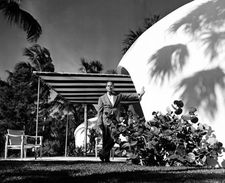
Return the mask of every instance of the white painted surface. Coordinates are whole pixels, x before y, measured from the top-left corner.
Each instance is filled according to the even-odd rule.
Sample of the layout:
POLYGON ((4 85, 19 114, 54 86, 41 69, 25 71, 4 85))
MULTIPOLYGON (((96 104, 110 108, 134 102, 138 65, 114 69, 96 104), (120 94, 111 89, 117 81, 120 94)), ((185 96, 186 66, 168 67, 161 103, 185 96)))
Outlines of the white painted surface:
POLYGON ((141 104, 146 120, 152 119, 152 111, 160 111, 165 112, 167 107, 176 99, 182 99, 185 104, 185 108, 194 107, 198 108, 198 116, 201 123, 206 123, 213 127, 216 132, 217 138, 225 145, 225 76, 224 72, 225 68, 225 0, 196 0, 183 6, 166 16, 143 33, 130 48, 120 61, 119 66, 125 67, 130 74, 137 91, 140 91, 141 87, 145 86, 146 92, 142 99, 141 104))
MULTIPOLYGON (((74 132, 75 144, 76 147, 84 147, 85 133, 85 124, 83 123, 79 125, 74 132)), ((93 117, 95 118, 88 119, 88 128, 89 129, 91 129, 95 126, 97 125, 97 117, 93 117)), ((89 143, 89 137, 90 136, 87 136, 87 143, 89 143)), ((89 131, 88 129, 88 132, 88 134, 89 135, 89 131)))

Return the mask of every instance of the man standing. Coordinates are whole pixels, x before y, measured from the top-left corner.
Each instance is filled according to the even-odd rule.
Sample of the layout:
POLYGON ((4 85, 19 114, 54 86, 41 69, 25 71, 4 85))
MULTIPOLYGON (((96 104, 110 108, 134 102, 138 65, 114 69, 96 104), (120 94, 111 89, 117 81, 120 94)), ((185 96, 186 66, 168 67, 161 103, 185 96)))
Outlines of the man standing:
POLYGON ((110 160, 110 152, 114 145, 117 138, 116 134, 116 124, 119 120, 120 114, 120 102, 122 101, 126 101, 138 99, 141 100, 141 98, 145 92, 143 88, 140 94, 116 94, 114 91, 114 84, 111 80, 106 83, 106 94, 105 94, 99 98, 98 103, 98 124, 102 131, 102 134, 103 146, 101 151, 100 149, 99 156, 102 162, 109 162, 110 160))

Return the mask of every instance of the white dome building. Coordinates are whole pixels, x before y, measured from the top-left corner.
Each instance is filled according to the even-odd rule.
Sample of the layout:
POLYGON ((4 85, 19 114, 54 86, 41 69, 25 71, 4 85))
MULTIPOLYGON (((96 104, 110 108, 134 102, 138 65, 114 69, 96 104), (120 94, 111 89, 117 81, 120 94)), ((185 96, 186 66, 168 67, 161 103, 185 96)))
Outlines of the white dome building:
MULTIPOLYGON (((74 132, 75 143, 75 147, 84 147, 85 141, 85 124, 84 122, 82 123, 78 126, 74 132)), ((97 117, 92 118, 88 119, 88 129, 91 129, 97 125, 97 117)), ((87 135, 87 143, 89 143, 89 138, 87 135)), ((89 135, 89 130, 87 132, 89 135)))
POLYGON ((217 139, 225 144, 225 136, 224 132, 225 126, 225 51, 225 0, 196 0, 185 5, 166 16, 143 33, 130 48, 120 61, 119 65, 127 69, 131 77, 138 92, 144 84, 146 92, 141 102, 142 107, 145 117, 147 120, 152 118, 152 111, 158 111, 165 112, 167 107, 171 105, 174 100, 180 99, 184 100, 185 108, 194 107, 198 108, 198 115, 200 123, 205 123, 211 126, 215 131, 217 139))

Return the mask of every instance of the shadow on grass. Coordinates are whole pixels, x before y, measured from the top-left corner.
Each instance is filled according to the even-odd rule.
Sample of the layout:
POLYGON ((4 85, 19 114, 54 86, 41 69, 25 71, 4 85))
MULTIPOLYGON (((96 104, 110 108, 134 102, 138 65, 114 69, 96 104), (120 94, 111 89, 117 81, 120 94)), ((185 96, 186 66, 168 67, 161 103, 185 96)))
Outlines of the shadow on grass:
POLYGON ((72 182, 157 182, 161 183, 168 182, 225 182, 225 169, 196 168, 192 167, 147 167, 135 165, 131 165, 126 163, 106 163, 81 161, 77 162, 53 161, 55 162, 29 162, 7 161, 2 161, 0 164, 0 182, 5 183, 17 182, 22 183, 35 183, 44 182, 48 183, 55 182, 53 183, 72 182))

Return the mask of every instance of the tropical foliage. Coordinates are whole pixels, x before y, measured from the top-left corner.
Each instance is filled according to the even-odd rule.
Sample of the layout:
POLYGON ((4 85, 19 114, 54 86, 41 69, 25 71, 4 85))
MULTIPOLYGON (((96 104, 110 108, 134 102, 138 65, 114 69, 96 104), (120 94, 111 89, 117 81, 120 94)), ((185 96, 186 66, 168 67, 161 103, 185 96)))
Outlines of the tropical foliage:
POLYGON ((20 2, 23 0, 0 0, 0 9, 5 17, 9 22, 10 24, 14 23, 15 24, 24 30, 27 34, 27 40, 32 42, 36 42, 40 36, 42 32, 42 29, 40 25, 36 19, 30 14, 26 11, 20 8, 20 2))
POLYGON ((84 58, 81 58, 81 66, 80 71, 84 73, 101 73, 103 69, 103 66, 100 61, 96 60, 88 60, 84 58))
MULTIPOLYGON (((68 132, 68 142, 73 142, 73 132, 76 127, 77 127, 76 123, 72 123, 74 122, 73 116, 65 114, 64 112, 59 110, 46 119, 42 125, 42 129, 40 130, 42 134, 44 140, 43 145, 43 156, 61 156, 65 154, 65 147, 66 131, 66 127, 67 119, 69 123, 70 122, 68 127, 69 131, 68 132)), ((70 150, 70 145, 69 148, 70 150)))
POLYGON ((28 48, 25 48, 23 52, 23 55, 26 56, 29 61, 32 65, 33 69, 37 71, 41 71, 54 72, 54 65, 53 65, 50 53, 48 49, 44 47, 41 47, 39 44, 35 44, 28 48))
POLYGON ((225 151, 222 143, 218 141, 211 127, 205 124, 200 123, 196 114, 197 110, 195 108, 191 108, 187 114, 183 114, 183 107, 184 105, 182 101, 175 101, 172 105, 172 109, 168 109, 168 114, 163 114, 160 112, 152 112, 153 119, 149 121, 144 121, 144 119, 140 119, 134 120, 131 114, 129 118, 125 119, 118 128, 120 133, 127 139, 121 142, 121 149, 116 152, 120 154, 122 149, 122 155, 127 155, 132 163, 137 164, 153 166, 201 166, 212 165, 216 166, 219 155, 225 151))
POLYGON ((158 21, 160 20, 160 16, 158 15, 153 15, 153 16, 149 18, 145 18, 144 21, 144 23, 143 28, 139 27, 138 27, 136 31, 130 30, 128 34, 125 35, 126 38, 123 41, 123 45, 122 52, 124 55, 131 46, 144 31, 146 30, 158 21))
MULTIPOLYGON (((29 56, 25 54, 30 62, 21 62, 16 64, 13 71, 7 71, 9 75, 6 81, 0 81, 1 85, 0 86, 0 121, 1 135, 0 139, 1 145, 0 147, 3 148, 4 135, 7 128, 16 129, 24 129, 26 134, 33 135, 35 134, 36 106, 37 96, 37 77, 33 76, 33 71, 42 69, 46 71, 54 71, 54 67, 51 59, 46 48, 43 48, 38 45, 33 46, 25 49, 25 53, 29 51, 38 56, 34 58, 29 56), (41 56, 41 61, 37 60, 41 56), (37 68, 37 63, 39 64, 37 68)), ((46 110, 41 110, 48 106, 48 102, 50 95, 50 91, 42 82, 40 93, 40 121, 41 121, 49 116, 49 112, 46 110)))

